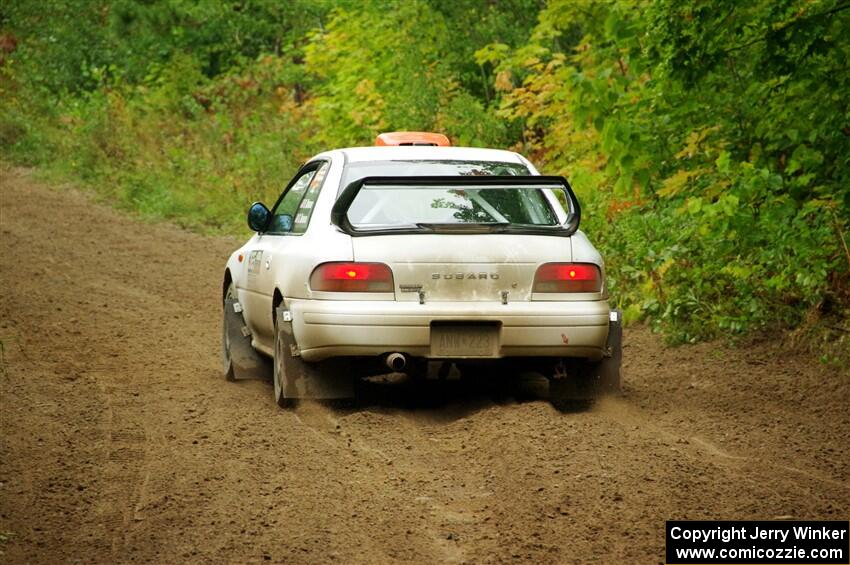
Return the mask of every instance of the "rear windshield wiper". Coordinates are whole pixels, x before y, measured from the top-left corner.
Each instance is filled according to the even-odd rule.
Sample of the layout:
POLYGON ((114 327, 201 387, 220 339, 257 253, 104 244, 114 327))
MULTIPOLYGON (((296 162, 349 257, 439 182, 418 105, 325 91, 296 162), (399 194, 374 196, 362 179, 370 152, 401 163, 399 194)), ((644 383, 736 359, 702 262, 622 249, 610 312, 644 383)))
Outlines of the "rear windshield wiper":
POLYGON ((417 223, 416 226, 421 229, 436 232, 462 232, 466 233, 470 232, 489 233, 501 231, 511 224, 509 222, 467 223, 455 222, 457 223, 417 223))

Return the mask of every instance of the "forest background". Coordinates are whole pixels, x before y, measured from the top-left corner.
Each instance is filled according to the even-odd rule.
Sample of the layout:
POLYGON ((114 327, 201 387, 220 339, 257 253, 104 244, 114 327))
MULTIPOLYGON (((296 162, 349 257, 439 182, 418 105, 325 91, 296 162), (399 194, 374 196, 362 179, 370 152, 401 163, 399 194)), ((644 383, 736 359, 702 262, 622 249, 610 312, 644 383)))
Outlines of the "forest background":
MULTIPOLYGON (((850 3, 845 0, 625 0, 592 2, 579 0, 146 0, 1 0, 0 5, 0 157, 7 165, 30 166, 51 179, 85 185, 115 206, 205 231, 247 235, 244 213, 252 200, 273 201, 302 161, 327 148, 372 144, 377 132, 397 130, 440 131, 458 145, 508 148, 527 155, 543 173, 568 176, 583 204, 583 228, 605 255, 612 293, 628 320, 645 320, 675 343, 787 330, 823 352, 823 361, 839 360, 848 349, 850 285, 850 3)), ((45 217, 61 213, 45 203, 45 217)))

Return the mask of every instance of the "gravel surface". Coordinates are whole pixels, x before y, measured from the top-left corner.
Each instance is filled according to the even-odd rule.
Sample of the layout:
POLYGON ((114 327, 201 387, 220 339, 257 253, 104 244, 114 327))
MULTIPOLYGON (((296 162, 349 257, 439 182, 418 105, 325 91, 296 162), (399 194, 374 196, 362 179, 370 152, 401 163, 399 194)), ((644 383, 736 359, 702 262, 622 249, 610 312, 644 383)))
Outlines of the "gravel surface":
POLYGON ((668 349, 644 327, 626 330, 624 394, 583 412, 560 414, 549 406, 539 382, 520 381, 508 389, 462 382, 368 382, 357 405, 339 410, 308 402, 291 411, 277 409, 268 380, 225 382, 219 364, 221 278, 225 260, 238 241, 194 234, 166 224, 148 224, 96 203, 89 195, 68 187, 48 188, 23 169, 0 171, 0 527, 0 561, 11 563, 496 563, 662 563, 666 519, 846 519, 850 511, 850 376, 767 340, 736 349, 716 343, 668 349))

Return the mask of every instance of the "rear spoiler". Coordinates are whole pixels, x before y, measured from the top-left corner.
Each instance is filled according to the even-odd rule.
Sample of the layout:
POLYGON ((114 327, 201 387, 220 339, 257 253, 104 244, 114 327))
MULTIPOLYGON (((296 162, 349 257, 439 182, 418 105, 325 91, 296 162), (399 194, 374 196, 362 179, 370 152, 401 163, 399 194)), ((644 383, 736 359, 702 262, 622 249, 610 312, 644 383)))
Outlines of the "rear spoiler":
POLYGON ((404 229, 365 230, 354 228, 347 219, 347 212, 363 185, 376 186, 396 186, 413 189, 431 187, 486 188, 516 187, 525 188, 544 188, 563 192, 567 201, 566 205, 567 217, 563 224, 556 226, 512 226, 508 231, 512 233, 571 236, 578 230, 581 216, 581 207, 568 181, 561 176, 481 176, 380 176, 366 177, 353 181, 343 189, 332 209, 330 221, 344 232, 353 236, 395 234, 410 232, 404 229))

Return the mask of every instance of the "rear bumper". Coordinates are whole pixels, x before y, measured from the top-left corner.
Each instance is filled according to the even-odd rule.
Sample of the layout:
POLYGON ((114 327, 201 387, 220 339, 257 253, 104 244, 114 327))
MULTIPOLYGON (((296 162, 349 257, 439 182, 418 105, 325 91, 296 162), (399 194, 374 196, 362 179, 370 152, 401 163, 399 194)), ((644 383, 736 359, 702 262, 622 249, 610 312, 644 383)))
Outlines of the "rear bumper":
POLYGON ((598 359, 603 354, 609 329, 610 308, 607 301, 533 302, 520 302, 505 304, 498 302, 437 302, 424 304, 389 301, 349 301, 289 299, 287 305, 292 317, 293 331, 302 356, 307 361, 316 361, 339 356, 372 356, 392 352, 401 352, 415 357, 442 358, 431 353, 431 323, 444 321, 497 322, 501 325, 497 358, 523 356, 580 357, 598 359))

